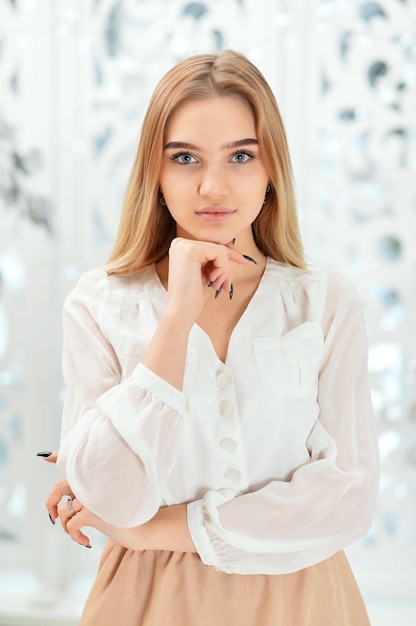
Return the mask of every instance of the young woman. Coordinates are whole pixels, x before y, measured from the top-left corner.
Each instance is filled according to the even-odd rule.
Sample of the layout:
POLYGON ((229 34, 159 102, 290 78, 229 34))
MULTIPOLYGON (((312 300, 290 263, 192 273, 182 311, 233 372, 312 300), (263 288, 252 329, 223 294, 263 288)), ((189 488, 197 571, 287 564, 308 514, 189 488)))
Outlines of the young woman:
POLYGON ((218 55, 198 55, 181 62, 161 80, 149 104, 127 192, 117 240, 108 265, 84 275, 66 301, 64 312, 64 375, 67 388, 58 463, 67 477, 54 486, 46 504, 53 522, 58 516, 69 535, 83 545, 90 545, 81 528, 93 526, 109 537, 81 622, 82 626, 231 626, 365 626, 370 622, 343 549, 369 529, 377 487, 377 449, 367 373, 365 328, 359 298, 348 280, 332 271, 306 269, 298 228, 290 162, 284 130, 273 94, 259 71, 244 56, 228 51, 218 55))

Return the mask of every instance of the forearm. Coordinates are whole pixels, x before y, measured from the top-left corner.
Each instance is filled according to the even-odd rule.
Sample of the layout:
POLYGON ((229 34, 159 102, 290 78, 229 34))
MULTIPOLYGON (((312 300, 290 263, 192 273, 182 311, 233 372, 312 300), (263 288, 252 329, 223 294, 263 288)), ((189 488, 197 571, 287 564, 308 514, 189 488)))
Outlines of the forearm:
POLYGON ((225 246, 211 243, 177 238, 171 242, 168 263, 159 267, 162 273, 168 271, 168 292, 166 307, 152 340, 142 360, 146 367, 178 389, 182 390, 189 334, 193 325, 199 317, 212 294, 212 285, 216 289, 221 285, 225 291, 230 291, 232 278, 231 261, 242 265, 251 264, 242 254, 225 246))
POLYGON ((143 365, 177 389, 182 390, 186 359, 187 348, 190 329, 192 325, 185 320, 183 316, 173 312, 169 312, 164 314, 160 321, 158 328, 150 343, 142 360, 143 365))
POLYGON ((190 535, 187 522, 187 504, 182 504, 166 507, 162 507, 154 517, 148 522, 142 525, 131 528, 119 528, 103 523, 99 530, 118 543, 130 549, 137 550, 163 550, 183 552, 197 552, 190 535))

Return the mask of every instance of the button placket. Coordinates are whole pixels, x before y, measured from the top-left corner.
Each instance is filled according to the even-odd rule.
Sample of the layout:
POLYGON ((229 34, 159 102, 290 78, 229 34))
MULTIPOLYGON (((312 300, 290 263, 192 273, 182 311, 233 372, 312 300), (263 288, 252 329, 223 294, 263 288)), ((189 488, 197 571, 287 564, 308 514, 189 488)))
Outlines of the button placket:
POLYGON ((222 438, 219 444, 222 449, 228 452, 232 452, 236 451, 238 447, 238 443, 235 439, 228 437, 222 438))
POLYGON ((224 400, 220 403, 219 410, 220 408, 220 413, 223 418, 228 419, 234 417, 235 413, 235 411, 234 406, 232 402, 228 400, 224 400))
POLYGON ((217 440, 220 453, 223 479, 231 486, 237 486, 237 483, 241 483, 245 464, 243 454, 240 438, 240 429, 238 419, 238 411, 234 396, 233 373, 224 369, 217 372, 216 379, 217 388, 219 392, 218 397, 219 402, 218 409, 220 418, 217 436, 217 440))
POLYGON ((229 482, 234 484, 240 481, 242 477, 242 475, 240 471, 234 468, 230 468, 225 471, 224 476, 225 480, 229 482))
POLYGON ((217 388, 221 391, 225 389, 230 387, 232 383, 232 373, 226 370, 219 370, 221 371, 217 372, 216 379, 217 388))

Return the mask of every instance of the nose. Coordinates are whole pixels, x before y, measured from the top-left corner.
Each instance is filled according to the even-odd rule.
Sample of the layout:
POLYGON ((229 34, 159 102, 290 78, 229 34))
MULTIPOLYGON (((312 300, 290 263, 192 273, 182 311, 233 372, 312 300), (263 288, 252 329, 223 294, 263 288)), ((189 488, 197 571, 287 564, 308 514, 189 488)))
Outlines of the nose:
POLYGON ((199 192, 202 197, 214 200, 218 200, 228 195, 230 190, 229 183, 227 179, 226 173, 223 168, 218 165, 214 165, 208 166, 202 171, 202 176, 199 187, 199 192))

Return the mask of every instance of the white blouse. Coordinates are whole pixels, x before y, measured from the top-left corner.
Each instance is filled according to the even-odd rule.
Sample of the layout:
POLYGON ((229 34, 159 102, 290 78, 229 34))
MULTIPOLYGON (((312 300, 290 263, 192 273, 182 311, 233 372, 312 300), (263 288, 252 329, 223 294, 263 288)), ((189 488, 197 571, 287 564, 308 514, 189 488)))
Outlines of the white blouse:
POLYGON ((232 333, 225 364, 218 358, 207 334, 195 323, 189 336, 184 389, 180 392, 140 363, 165 307, 166 293, 153 265, 128 276, 109 276, 101 269, 84 274, 65 302, 63 368, 67 390, 58 463, 81 502, 98 516, 117 526, 133 527, 153 518, 160 506, 188 502, 188 527, 202 561, 225 572, 277 574, 292 572, 321 561, 363 535, 370 526, 377 488, 378 462, 374 417, 368 383, 366 334, 359 296, 349 281, 334 271, 304 271, 269 259, 259 287, 232 333))

